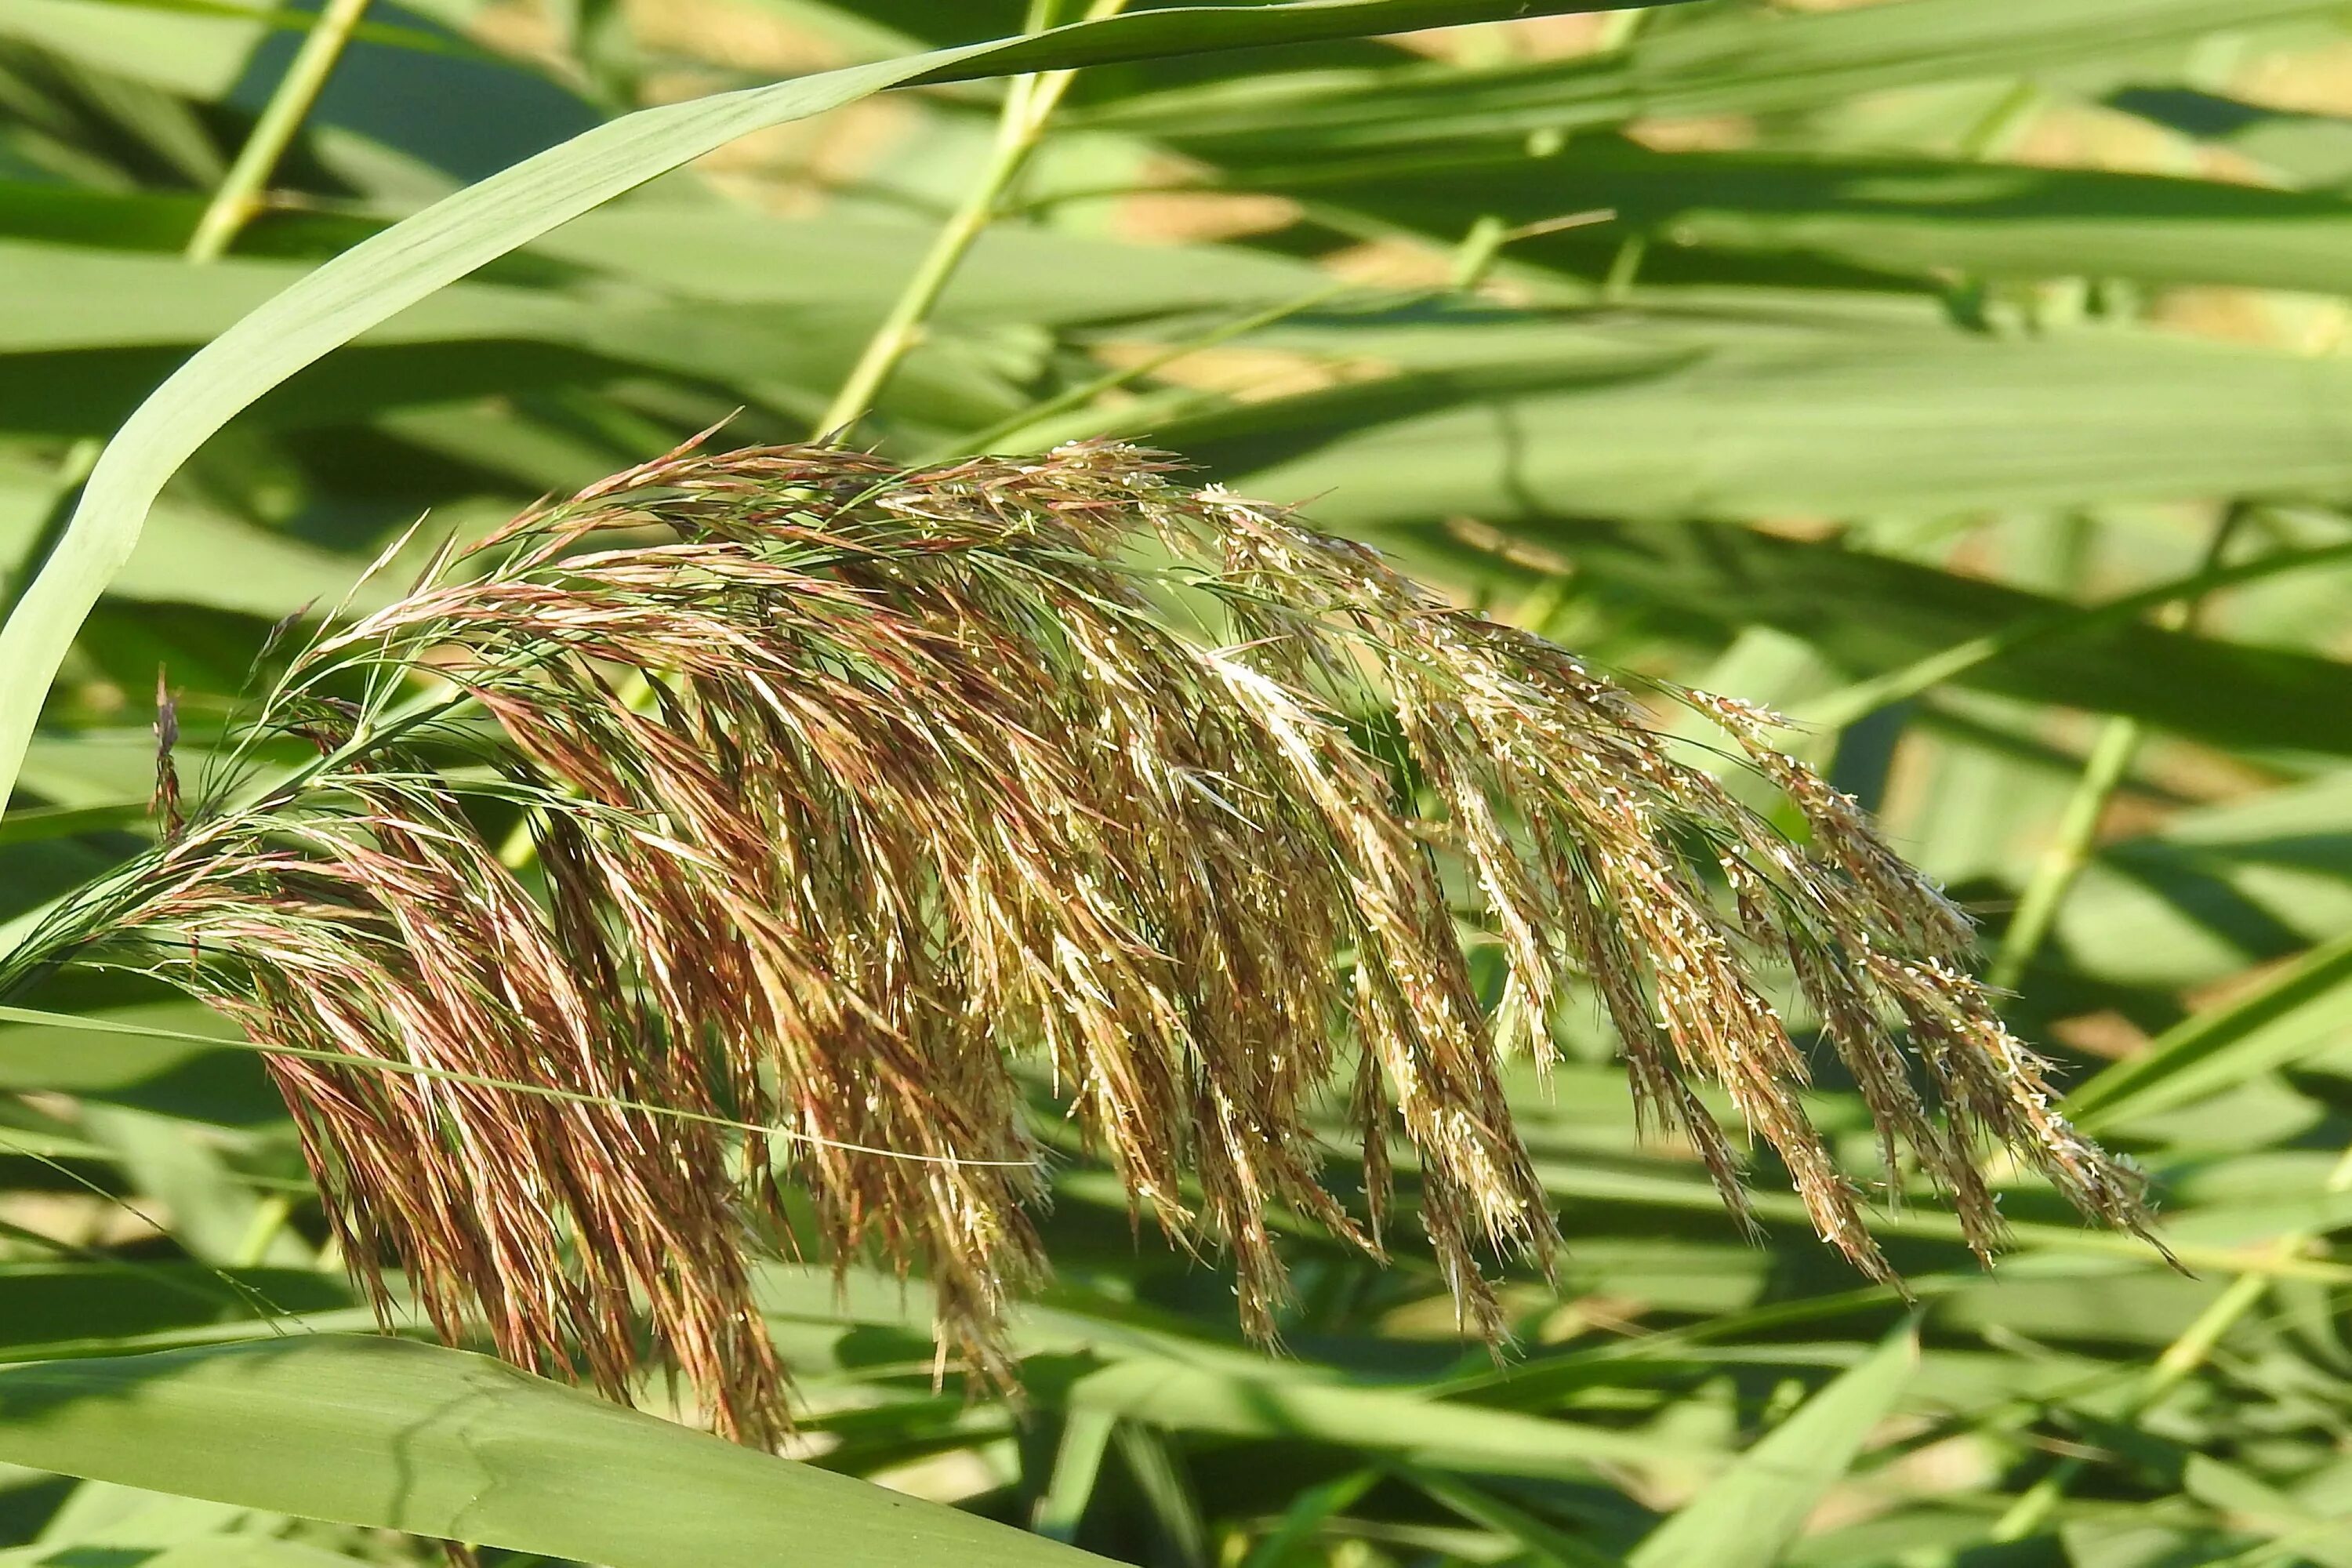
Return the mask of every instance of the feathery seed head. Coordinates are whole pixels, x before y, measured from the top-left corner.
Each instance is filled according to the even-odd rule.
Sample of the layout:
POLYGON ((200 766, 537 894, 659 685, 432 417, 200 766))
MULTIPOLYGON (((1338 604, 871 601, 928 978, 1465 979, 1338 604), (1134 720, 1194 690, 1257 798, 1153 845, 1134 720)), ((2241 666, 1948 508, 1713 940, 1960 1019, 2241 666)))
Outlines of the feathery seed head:
POLYGON ((1420 1220, 1468 1323, 1502 1332, 1481 1252, 1549 1257, 1559 1239, 1498 1075, 1504 1048, 1548 1058, 1556 1011, 1581 985, 1612 1020, 1645 1120, 1685 1134, 1743 1221, 1740 1160, 1697 1089, 1714 1083, 1789 1169, 1819 1232, 1875 1278, 1888 1268, 1799 1096, 1808 1071, 1763 976, 1785 971, 1869 1105, 1891 1173, 1906 1152, 1948 1194, 1980 1253, 2001 1228, 1978 1162, 1991 1144, 2016 1149, 2089 1216, 2143 1229, 2142 1182, 2052 1112, 2042 1070, 1966 973, 1967 924, 1839 793, 1771 746, 1772 716, 1731 700, 1684 692, 1801 812, 1810 841, 1793 844, 1651 733, 1633 700, 1556 646, 1438 601, 1363 549, 1217 489, 1184 489, 1157 454, 1087 444, 917 471, 823 446, 671 455, 525 515, 395 604, 324 632, 262 699, 248 737, 300 736, 318 760, 275 780, 253 765, 184 798, 169 773, 160 796, 185 825, 58 916, 11 967, 79 951, 146 967, 235 1016, 270 1057, 349 1257, 394 1258, 445 1334, 478 1321, 508 1357, 627 1393, 646 1353, 688 1374, 724 1431, 764 1443, 782 1422, 782 1373, 760 1327, 745 1259, 784 1182, 803 1194, 833 1258, 872 1249, 930 1279, 941 1330, 982 1372, 1010 1379, 1000 1328, 1009 1300, 1045 1268, 1028 1207, 1040 1187, 1016 1059, 1042 1060, 1085 1135, 1163 1227, 1231 1252, 1246 1327, 1269 1337, 1286 1278, 1265 1216, 1286 1205, 1376 1252, 1390 1217, 1390 1141, 1412 1148, 1420 1220), (1361 1221, 1325 1191, 1309 1110, 1344 1072, 1368 1188, 1361 1221), (1506 958, 1504 1005, 1489 1018, 1459 942, 1447 875, 1475 886, 1506 958), (484 826, 520 807, 537 869, 509 869, 484 826), (1180 631, 1171 596, 1209 631, 1180 631))

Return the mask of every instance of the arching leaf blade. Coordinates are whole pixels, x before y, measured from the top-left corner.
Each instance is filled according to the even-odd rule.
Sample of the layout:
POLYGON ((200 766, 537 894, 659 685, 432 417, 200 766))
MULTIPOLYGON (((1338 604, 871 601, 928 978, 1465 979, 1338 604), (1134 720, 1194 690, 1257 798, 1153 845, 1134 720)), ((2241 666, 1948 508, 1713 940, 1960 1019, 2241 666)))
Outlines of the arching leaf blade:
POLYGON ((1100 1558, 967 1514, 747 1448, 586 1395, 469 1352, 376 1336, 316 1334, 147 1355, 33 1363, 0 1371, 0 1454, 7 1462, 284 1513, 633 1568, 765 1568, 777 1563, 910 1565, 952 1562, 976 1568, 1077 1568, 1100 1558))
POLYGON ((0 799, 13 784, 47 689, 80 624, 136 543, 146 511, 177 468, 240 410, 310 363, 450 282, 642 184, 758 129, 810 117, 887 89, 1192 52, 1307 42, 1544 13, 1622 8, 1618 0, 1299 0, 1265 8, 1199 7, 1134 13, 1038 34, 863 65, 638 111, 604 124, 473 185, 357 246, 263 304, 184 364, 128 420, 100 458, 64 536, 0 634, 0 664, 11 676, 0 698, 0 799))

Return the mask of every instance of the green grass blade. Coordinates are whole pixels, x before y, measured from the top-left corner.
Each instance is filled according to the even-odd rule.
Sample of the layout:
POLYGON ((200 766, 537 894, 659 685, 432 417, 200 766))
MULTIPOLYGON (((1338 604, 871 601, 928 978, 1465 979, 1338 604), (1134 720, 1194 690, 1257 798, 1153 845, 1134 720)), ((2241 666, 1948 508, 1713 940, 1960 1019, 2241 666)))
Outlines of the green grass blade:
POLYGON ((0 1458, 10 1463, 275 1511, 629 1568, 765 1568, 780 1561, 917 1568, 950 1562, 971 1568, 1043 1568, 1100 1562, 1089 1554, 956 1511, 746 1448, 567 1389, 478 1355, 382 1337, 323 1335, 139 1356, 30 1364, 0 1372, 0 1458))
MULTIPOLYGON (((1532 237, 1512 247, 1513 258, 1592 274, 1628 234, 1651 237, 1663 249, 1825 260, 1926 279, 1958 270, 1973 278, 2030 279, 2085 276, 2341 293, 2352 289, 2352 203, 2335 191, 2290 191, 2221 181, 2099 170, 2037 169, 1850 153, 1654 153, 1609 137, 1579 145, 1572 179, 1577 201, 1614 212, 1614 224, 1532 237)), ((1218 184, 1332 204, 1450 244, 1483 214, 1517 226, 1559 216, 1562 196, 1558 180, 1521 148, 1475 148, 1234 170, 1218 184)))
MULTIPOLYGON (((2352 697, 2352 672, 2338 660, 2182 632, 1864 550, 1776 538, 1759 530, 1701 523, 1554 522, 1532 515, 1498 538, 1573 562, 1579 572, 1634 599, 1731 626, 1764 624, 1810 644, 1843 671, 1869 674, 1859 706, 1843 693, 1822 714, 1799 702, 1797 717, 1810 722, 1844 721, 1930 685, 1951 684, 2131 717, 2219 744, 2352 753, 2352 710, 2339 722, 2337 693, 2352 697)), ((1318 501, 1317 513, 1398 552, 1433 575, 1518 583, 1536 579, 1478 538, 1459 536, 1444 522, 1381 519, 1393 493, 1365 479, 1318 501)), ((1253 493, 1294 493, 1249 481, 1253 493)))
POLYGON ((1596 57, 1508 63, 1469 74, 1421 65, 1172 89, 1107 107, 1092 122, 1162 137, 1217 163, 1293 162, 1307 155, 1568 132, 1652 115, 1670 117, 1765 113, 1825 105, 1848 96, 2147 57, 2210 32, 2318 17, 2335 9, 2328 0, 1901 0, 1811 14, 1724 5, 1683 26, 1651 28, 1629 48, 1596 57))
POLYGON ((1710 1568, 1767 1568, 1779 1562, 1822 1497, 1842 1479, 1871 1433, 1892 1411, 1919 1363, 1916 1334, 1908 1325, 1888 1338, 1870 1359, 1843 1373, 1748 1451, 1729 1472, 1652 1532, 1628 1558, 1629 1568, 1678 1568, 1704 1563, 1710 1568))
POLYGON ((2154 1041, 2145 1052, 2108 1068, 2082 1085, 2069 1099, 2069 1111, 2091 1130, 2190 1103, 2339 1042, 2352 1018, 2352 934, 2315 948, 2255 990, 2229 1004, 2197 1013, 2154 1041))
POLYGON ((1258 1542, 1242 1568, 1286 1568, 1322 1525, 1354 1503, 1381 1478, 1378 1471, 1359 1469, 1300 1491, 1274 1530, 1258 1542))
POLYGON ((1617 1463, 1704 1461, 1706 1455, 1689 1446, 1606 1427, 1433 1400, 1402 1389, 1323 1383, 1278 1366, 1248 1375, 1164 1359, 1137 1358, 1086 1373, 1061 1393, 1040 1393, 1076 1410, 1089 1410, 1183 1430, 1255 1438, 1319 1441, 1390 1456, 1429 1469, 1554 1479, 1590 1474, 1595 1467, 1617 1463))
MULTIPOLYGON (((1275 497, 1333 493, 1318 518, 1348 525, 1467 515, 1506 530, 1568 517, 1671 520, 1945 514, 2223 496, 2341 493, 2352 474, 2336 431, 2352 411, 2352 376, 2336 362, 2133 328, 2058 329, 2028 340, 1964 335, 1921 304, 1844 295, 1757 289, 1720 305, 1667 298, 1605 318, 1549 321, 1510 318, 1351 340, 1357 353, 1391 355, 1407 373, 1213 414, 1157 432, 1168 443, 1275 497), (1704 442, 1706 464, 1688 461, 1695 439, 1704 442)), ((1269 346, 1325 349, 1307 331, 1275 331, 1269 346)))
POLYGON ((1423 1472, 1407 1468, 1402 1473, 1433 1499, 1465 1518, 1523 1548, 1528 1561, 1551 1568, 1620 1568, 1618 1559, 1556 1529, 1536 1516, 1497 1496, 1457 1478, 1423 1472))
POLYGON ((100 831, 134 829, 143 823, 151 808, 144 799, 92 805, 26 808, 0 816, 0 846, 30 843, 100 831))
POLYGON ((1561 5, 1547 0, 1303 0, 1297 4, 1247 9, 1203 7, 1137 13, 1041 34, 869 64, 640 111, 602 125, 464 190, 348 251, 261 306, 184 364, 132 415, 102 456, 62 541, 0 634, 0 666, 10 677, 0 695, 0 800, 13 785, 47 688, 82 621, 137 542, 145 514, 171 474, 236 413, 293 374, 401 310, 554 227, 750 132, 821 113, 890 88, 1208 50, 1311 41, 1549 12, 1615 8, 1613 0, 1561 5))

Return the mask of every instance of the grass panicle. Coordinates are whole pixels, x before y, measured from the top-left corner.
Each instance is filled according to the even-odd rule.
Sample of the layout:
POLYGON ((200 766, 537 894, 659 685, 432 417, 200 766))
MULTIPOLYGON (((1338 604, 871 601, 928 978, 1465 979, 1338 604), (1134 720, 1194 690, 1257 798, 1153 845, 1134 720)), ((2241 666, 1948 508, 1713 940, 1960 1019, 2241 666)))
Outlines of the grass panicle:
POLYGON ((1154 453, 1084 445, 918 470, 825 446, 677 453, 530 512, 385 608, 339 622, 293 655, 246 730, 245 763, 182 795, 168 839, 57 913, 12 968, 77 955, 142 966, 226 1011, 263 1045, 344 1054, 270 1058, 349 1258, 397 1261, 442 1333, 481 1323, 504 1355, 626 1394, 650 1359, 685 1373, 722 1431, 761 1444, 780 1430, 783 1374, 759 1323, 746 1258, 797 1222, 835 1260, 876 1251, 931 1282, 942 1340, 1002 1381, 1006 1307, 1045 1267, 1029 1211, 1041 1188, 1018 1062, 1040 1060, 1138 1209, 1185 1241, 1230 1252, 1246 1329, 1269 1338, 1286 1282, 1267 1215, 1287 1208, 1379 1252, 1394 1137, 1412 1150, 1419 1220, 1470 1326, 1504 1331, 1482 1257, 1550 1258, 1559 1233, 1507 1107, 1498 1062, 1513 1050, 1547 1058, 1562 1008, 1593 995, 1615 1028, 1646 1119, 1687 1139, 1743 1217, 1742 1156, 1699 1092, 1713 1084, 1787 1169, 1821 1234, 1874 1279, 1890 1270, 1803 1103, 1808 1058, 1780 1009, 1794 995, 1869 1102, 1891 1180, 1908 1160, 1948 1194, 1980 1255, 2001 1239, 1982 1158, 2005 1145, 2095 1220, 2145 1229, 2141 1183, 2055 1114, 2042 1069, 1968 974, 1969 926, 1834 790, 1773 746, 1771 716, 1730 700, 1680 690, 1786 795, 1809 828, 1796 843, 1654 734, 1643 706, 1555 645, 1434 599, 1360 546, 1317 533, 1283 510, 1180 483, 1154 453), (1370 1189, 1360 1213, 1325 1189, 1317 1123, 1343 1084, 1370 1189), (1485 1005, 1459 931, 1465 900, 1501 940, 1501 1003, 1485 1005), (366 1070, 369 1058, 608 1098, 541 1100, 445 1077, 366 1070), (522 812, 536 868, 511 869, 490 830, 522 812), (289 775, 257 760, 290 737, 316 754, 289 775))

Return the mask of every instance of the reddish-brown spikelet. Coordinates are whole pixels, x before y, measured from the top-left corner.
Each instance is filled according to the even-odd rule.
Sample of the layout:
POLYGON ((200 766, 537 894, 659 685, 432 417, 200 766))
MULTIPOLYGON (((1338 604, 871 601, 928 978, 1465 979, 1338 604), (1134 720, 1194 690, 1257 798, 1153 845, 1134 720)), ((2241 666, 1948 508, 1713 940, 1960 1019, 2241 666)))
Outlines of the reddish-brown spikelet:
POLYGON ((2000 1225, 1978 1161, 1995 1143, 2018 1151, 2089 1216, 2143 1229, 2141 1184, 2054 1114, 2041 1068, 1965 973, 1967 926, 1843 798, 1770 745, 1770 717, 1722 698, 1675 694, 1722 726, 1811 825, 1794 845, 1652 734, 1626 695, 1553 645, 1433 600, 1366 552, 1255 503, 1175 485, 1152 454, 1085 446, 914 472, 825 447, 674 455, 528 515, 394 605, 332 630, 297 657, 253 727, 316 745, 314 766, 194 804, 185 829, 61 913, 11 964, 85 950, 128 955, 233 1015, 268 1048, 349 1258, 395 1259, 445 1335, 481 1322, 504 1355, 627 1395, 646 1357, 684 1372, 723 1431, 765 1444, 782 1422, 782 1374, 758 1321, 746 1259, 779 1176, 803 1194, 835 1259, 873 1247, 932 1282, 941 1332, 986 1373, 1010 1379, 999 1331, 1009 1299, 1044 1268, 1026 1206, 1039 1189, 1015 1058, 1034 1052, 1137 1203, 1179 1237, 1231 1251, 1247 1328, 1268 1336, 1286 1283, 1266 1215, 1286 1205, 1377 1251, 1394 1133, 1412 1146, 1422 1224, 1470 1324, 1502 1331, 1482 1252, 1551 1253, 1559 1235, 1502 1090, 1501 1051, 1549 1052, 1557 1011, 1582 985, 1613 1020, 1645 1115, 1686 1135, 1744 1219, 1739 1159, 1696 1089, 1712 1082, 1781 1159, 1821 1233, 1875 1278, 1888 1268, 1801 1100, 1808 1068, 1766 985, 1785 973, 1871 1108, 1890 1173, 1908 1151, 1989 1254, 2000 1225), (1309 1108, 1343 1070, 1364 1144, 1370 1227, 1324 1191, 1309 1108), (1509 973, 1499 1012, 1482 1009, 1447 898, 1450 868, 1483 896, 1509 973), (538 869, 512 871, 478 826, 489 801, 528 809, 538 869), (389 705, 390 671, 454 685, 424 717, 389 705), (1381 757, 1348 721, 1377 712, 1400 754, 1381 757), (323 695, 364 675, 374 696, 356 707, 323 695), (1210 630, 1178 632, 1171 595, 1210 630))

